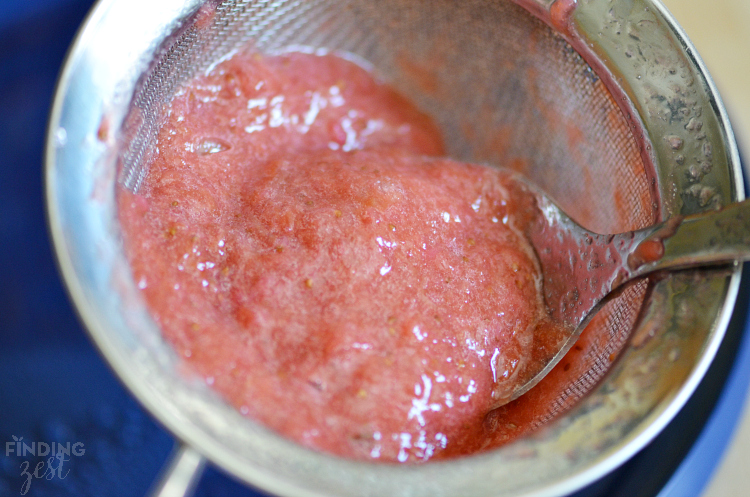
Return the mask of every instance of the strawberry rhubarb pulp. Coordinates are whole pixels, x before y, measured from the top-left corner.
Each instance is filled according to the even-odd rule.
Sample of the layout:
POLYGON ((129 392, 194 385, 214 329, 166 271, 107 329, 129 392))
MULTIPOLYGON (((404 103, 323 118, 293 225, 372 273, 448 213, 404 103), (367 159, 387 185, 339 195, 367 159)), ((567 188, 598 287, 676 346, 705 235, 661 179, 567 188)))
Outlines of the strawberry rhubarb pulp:
POLYGON ((484 419, 496 398, 509 395, 554 330, 548 323, 539 287, 540 275, 533 251, 515 227, 519 202, 510 192, 507 173, 485 166, 465 164, 444 158, 438 130, 424 115, 358 65, 336 56, 295 53, 264 57, 242 52, 185 86, 174 99, 158 138, 158 150, 139 194, 119 193, 120 221, 134 276, 167 340, 206 381, 244 414, 310 448, 356 459, 410 462, 460 455, 492 444, 484 419))

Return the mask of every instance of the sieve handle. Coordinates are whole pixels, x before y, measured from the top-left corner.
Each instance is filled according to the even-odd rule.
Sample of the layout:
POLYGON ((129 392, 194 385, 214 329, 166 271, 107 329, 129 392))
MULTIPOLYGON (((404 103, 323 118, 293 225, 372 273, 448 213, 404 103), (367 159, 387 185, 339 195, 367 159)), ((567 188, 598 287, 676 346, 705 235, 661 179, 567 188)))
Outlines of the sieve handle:
POLYGON ((651 244, 655 252, 653 260, 645 262, 636 272, 642 274, 669 269, 677 269, 750 260, 750 199, 742 202, 731 204, 723 209, 689 216, 676 220, 670 234, 657 231, 639 245, 651 244))
POLYGON ((148 494, 151 497, 187 497, 191 496, 201 476, 206 462, 205 458, 191 447, 179 441, 178 444, 170 456, 167 463, 159 475, 153 487, 148 494))

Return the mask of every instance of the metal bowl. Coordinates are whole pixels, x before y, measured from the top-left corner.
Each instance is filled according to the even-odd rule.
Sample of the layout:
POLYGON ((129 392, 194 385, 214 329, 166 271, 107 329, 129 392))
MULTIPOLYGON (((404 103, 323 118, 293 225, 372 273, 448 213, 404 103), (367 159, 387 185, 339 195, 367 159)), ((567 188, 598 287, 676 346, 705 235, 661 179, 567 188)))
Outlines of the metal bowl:
POLYGON ((249 39, 267 51, 297 42, 351 51, 375 63, 376 70, 436 119, 446 135, 450 153, 459 158, 511 164, 538 182, 591 228, 604 232, 629 229, 677 214, 687 214, 744 199, 737 148, 721 100, 690 42, 660 2, 645 0, 482 0, 457 3, 449 1, 297 1, 101 0, 94 9, 74 42, 58 84, 47 139, 46 187, 49 222, 61 270, 73 300, 91 336, 113 369, 144 406, 188 447, 181 455, 197 453, 249 484, 280 495, 465 495, 562 495, 580 489, 625 462, 659 433, 689 398, 711 362, 727 327, 739 287, 740 265, 720 269, 676 272, 638 283, 605 310, 583 337, 582 346, 533 393, 545 405, 529 423, 537 429, 495 450, 454 460, 406 466, 350 461, 304 449, 240 415, 186 369, 153 322, 139 294, 124 255, 115 206, 115 191, 136 151, 146 158, 160 106, 150 107, 151 119, 142 120, 144 91, 153 91, 153 75, 178 74, 156 94, 159 105, 167 102, 174 87, 249 39), (178 45, 190 42, 201 49, 186 65, 171 65, 178 45), (419 83, 419 69, 434 68, 434 77, 450 77, 429 93, 419 83), (456 88, 480 98, 446 102, 440 94, 456 88), (511 140, 502 148, 492 146, 500 127, 511 140), (202 34, 207 16, 213 20, 210 36, 202 34), (570 122, 584 139, 572 142, 570 122))

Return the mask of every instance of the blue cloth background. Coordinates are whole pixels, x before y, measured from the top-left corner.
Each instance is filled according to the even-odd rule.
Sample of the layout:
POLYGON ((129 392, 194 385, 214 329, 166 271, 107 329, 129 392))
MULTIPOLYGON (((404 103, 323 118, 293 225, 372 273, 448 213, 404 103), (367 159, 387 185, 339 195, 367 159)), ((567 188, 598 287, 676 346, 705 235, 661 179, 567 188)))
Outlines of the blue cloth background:
MULTIPOLYGON (((173 448, 174 441, 124 389, 90 343, 69 302, 56 269, 45 222, 42 177, 42 160, 45 129, 54 86, 67 48, 93 2, 89 0, 0 0, 0 496, 20 495, 26 478, 22 474, 24 461, 29 461, 30 471, 45 457, 7 453, 7 443, 17 439, 27 442, 84 443, 85 453, 65 462, 66 478, 32 479, 27 496, 144 496, 173 448)), ((740 298, 742 303, 716 363, 696 395, 676 419, 653 443, 621 468, 581 492, 575 497, 651 495, 697 497, 725 447, 745 398, 750 370, 750 345, 746 338, 747 289, 740 298)), ((209 466, 196 491, 197 496, 255 496, 260 495, 209 466)))

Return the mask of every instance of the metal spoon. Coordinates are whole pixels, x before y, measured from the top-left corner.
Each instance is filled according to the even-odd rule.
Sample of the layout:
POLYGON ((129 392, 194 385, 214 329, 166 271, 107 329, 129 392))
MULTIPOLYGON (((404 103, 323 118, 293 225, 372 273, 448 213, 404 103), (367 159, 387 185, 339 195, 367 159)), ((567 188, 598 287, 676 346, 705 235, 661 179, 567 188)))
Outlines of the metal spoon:
POLYGON ((534 248, 542 269, 544 299, 551 319, 562 327, 563 335, 556 350, 550 352, 548 361, 535 364, 526 371, 510 397, 500 398, 492 405, 493 409, 519 397, 536 385, 560 360, 576 341, 590 320, 610 297, 617 294, 622 287, 635 279, 660 271, 733 263, 750 259, 750 200, 732 204, 721 209, 684 217, 676 216, 650 227, 619 234, 598 234, 585 229, 574 221, 543 192, 520 176, 516 176, 511 183, 524 207, 520 227, 534 248))

